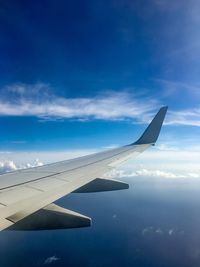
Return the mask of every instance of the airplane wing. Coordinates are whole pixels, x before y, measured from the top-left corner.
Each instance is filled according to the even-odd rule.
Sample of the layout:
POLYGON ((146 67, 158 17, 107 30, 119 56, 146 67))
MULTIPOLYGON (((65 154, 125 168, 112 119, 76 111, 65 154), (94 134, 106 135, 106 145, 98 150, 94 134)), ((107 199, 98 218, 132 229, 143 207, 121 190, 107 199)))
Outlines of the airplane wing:
POLYGON ((90 226, 91 222, 90 218, 81 214, 66 209, 54 204, 56 200, 73 192, 78 193, 96 192, 125 189, 128 189, 128 184, 111 179, 102 178, 104 174, 125 161, 136 156, 154 144, 159 136, 160 130, 168 107, 162 107, 139 139, 134 143, 118 148, 70 160, 63 161, 38 167, 20 170, 0 175, 0 230, 38 230, 61 229, 90 226))

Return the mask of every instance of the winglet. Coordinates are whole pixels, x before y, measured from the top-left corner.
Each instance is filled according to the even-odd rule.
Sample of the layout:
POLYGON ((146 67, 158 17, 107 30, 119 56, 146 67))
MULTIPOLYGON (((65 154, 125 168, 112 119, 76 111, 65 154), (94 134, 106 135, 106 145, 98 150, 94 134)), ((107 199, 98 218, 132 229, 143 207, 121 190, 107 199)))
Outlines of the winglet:
POLYGON ((134 144, 138 145, 141 144, 155 144, 156 140, 157 141, 163 122, 168 108, 169 107, 165 106, 161 108, 151 122, 146 129, 142 135, 134 144))

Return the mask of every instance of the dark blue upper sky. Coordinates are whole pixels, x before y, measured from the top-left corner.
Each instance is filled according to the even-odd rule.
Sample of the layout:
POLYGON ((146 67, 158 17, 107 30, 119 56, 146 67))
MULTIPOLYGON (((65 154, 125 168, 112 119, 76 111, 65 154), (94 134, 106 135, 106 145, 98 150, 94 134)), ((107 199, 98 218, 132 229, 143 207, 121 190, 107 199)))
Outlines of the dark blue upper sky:
MULTIPOLYGON (((188 127, 195 127, 194 133, 199 132, 196 127, 200 125, 199 99, 200 47, 199 35, 200 23, 199 15, 200 7, 198 1, 168 1, 164 0, 136 1, 125 0, 93 1, 51 1, 47 0, 23 1, 9 1, 2 2, 0 8, 0 71, 1 115, 0 120, 3 125, 3 134, 0 141, 2 148, 10 147, 16 148, 12 145, 8 145, 9 141, 27 140, 33 143, 41 138, 43 145, 48 143, 48 139, 54 134, 61 142, 66 136, 73 139, 76 134, 80 138, 89 132, 98 138, 101 132, 102 138, 106 140, 107 130, 113 132, 119 128, 117 120, 121 121, 124 131, 129 130, 130 125, 124 118, 134 121, 146 122, 154 113, 158 107, 164 104, 170 106, 169 125, 180 125, 168 129, 169 133, 179 132, 188 132, 188 127), (46 122, 46 126, 41 126, 39 118, 64 118, 61 124, 62 133, 52 132, 51 127, 58 128, 56 121, 46 122), (106 110, 111 102, 116 104, 112 107, 120 114, 109 117, 110 109, 106 110), (142 109, 140 113, 129 110, 123 111, 123 107, 128 107, 132 105, 142 109), (87 99, 94 101, 92 108, 88 103, 80 105, 81 99, 87 99), (64 109, 68 104, 74 108, 72 114, 64 109), (114 100, 106 104, 107 92, 114 100), (94 124, 89 123, 83 126, 83 122, 89 119, 94 124), (94 107, 103 111, 107 115, 98 112, 94 107), (100 132, 95 129, 102 123, 100 132), (11 132, 6 132, 11 124, 11 132), (84 114, 80 114, 82 109, 86 110, 84 114), (125 96, 126 101, 119 100, 125 96), (55 105, 59 110, 52 109, 55 105), (74 124, 68 120, 75 120, 74 124), (71 102, 66 104, 68 98, 71 102), (83 127, 88 127, 86 132, 83 127), (104 120, 99 123, 98 119, 104 120)), ((76 139, 71 145, 78 144, 76 139)))
POLYGON ((21 82, 26 83, 34 83, 38 81, 50 83, 56 86, 57 90, 64 90, 66 94, 75 96, 88 94, 105 88, 120 89, 132 86, 150 87, 153 79, 159 79, 182 80, 183 76, 185 81, 199 81, 199 69, 194 67, 198 64, 199 58, 194 59, 186 52, 179 50, 188 49, 196 49, 198 39, 194 35, 199 25, 195 18, 193 1, 174 1, 170 3, 156 0, 146 1, 113 0, 109 1, 40 1, 6 1, 1 5, 0 14, 0 22, 1 39, 0 46, 1 68, 1 84, 21 82), (189 71, 192 63, 193 71, 189 71))

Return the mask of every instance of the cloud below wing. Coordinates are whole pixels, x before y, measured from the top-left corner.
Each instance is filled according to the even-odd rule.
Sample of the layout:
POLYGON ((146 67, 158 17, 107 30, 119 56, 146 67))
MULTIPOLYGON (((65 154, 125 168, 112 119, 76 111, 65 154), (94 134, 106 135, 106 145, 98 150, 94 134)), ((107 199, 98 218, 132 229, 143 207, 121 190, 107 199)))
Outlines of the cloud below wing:
POLYGON ((1 174, 13 171, 20 169, 30 168, 33 167, 41 166, 44 164, 37 159, 32 163, 27 163, 23 165, 19 165, 14 162, 15 161, 10 160, 0 161, 0 174, 1 174))

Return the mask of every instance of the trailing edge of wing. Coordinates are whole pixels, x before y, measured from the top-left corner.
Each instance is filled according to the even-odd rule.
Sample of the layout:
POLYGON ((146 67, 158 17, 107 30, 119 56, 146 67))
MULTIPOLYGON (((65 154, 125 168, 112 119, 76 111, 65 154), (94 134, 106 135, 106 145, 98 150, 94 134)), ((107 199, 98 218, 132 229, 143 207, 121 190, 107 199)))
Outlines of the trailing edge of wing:
POLYGON ((134 145, 145 144, 154 144, 157 140, 163 123, 168 107, 166 106, 161 108, 151 122, 142 135, 135 143, 133 143, 134 145))

